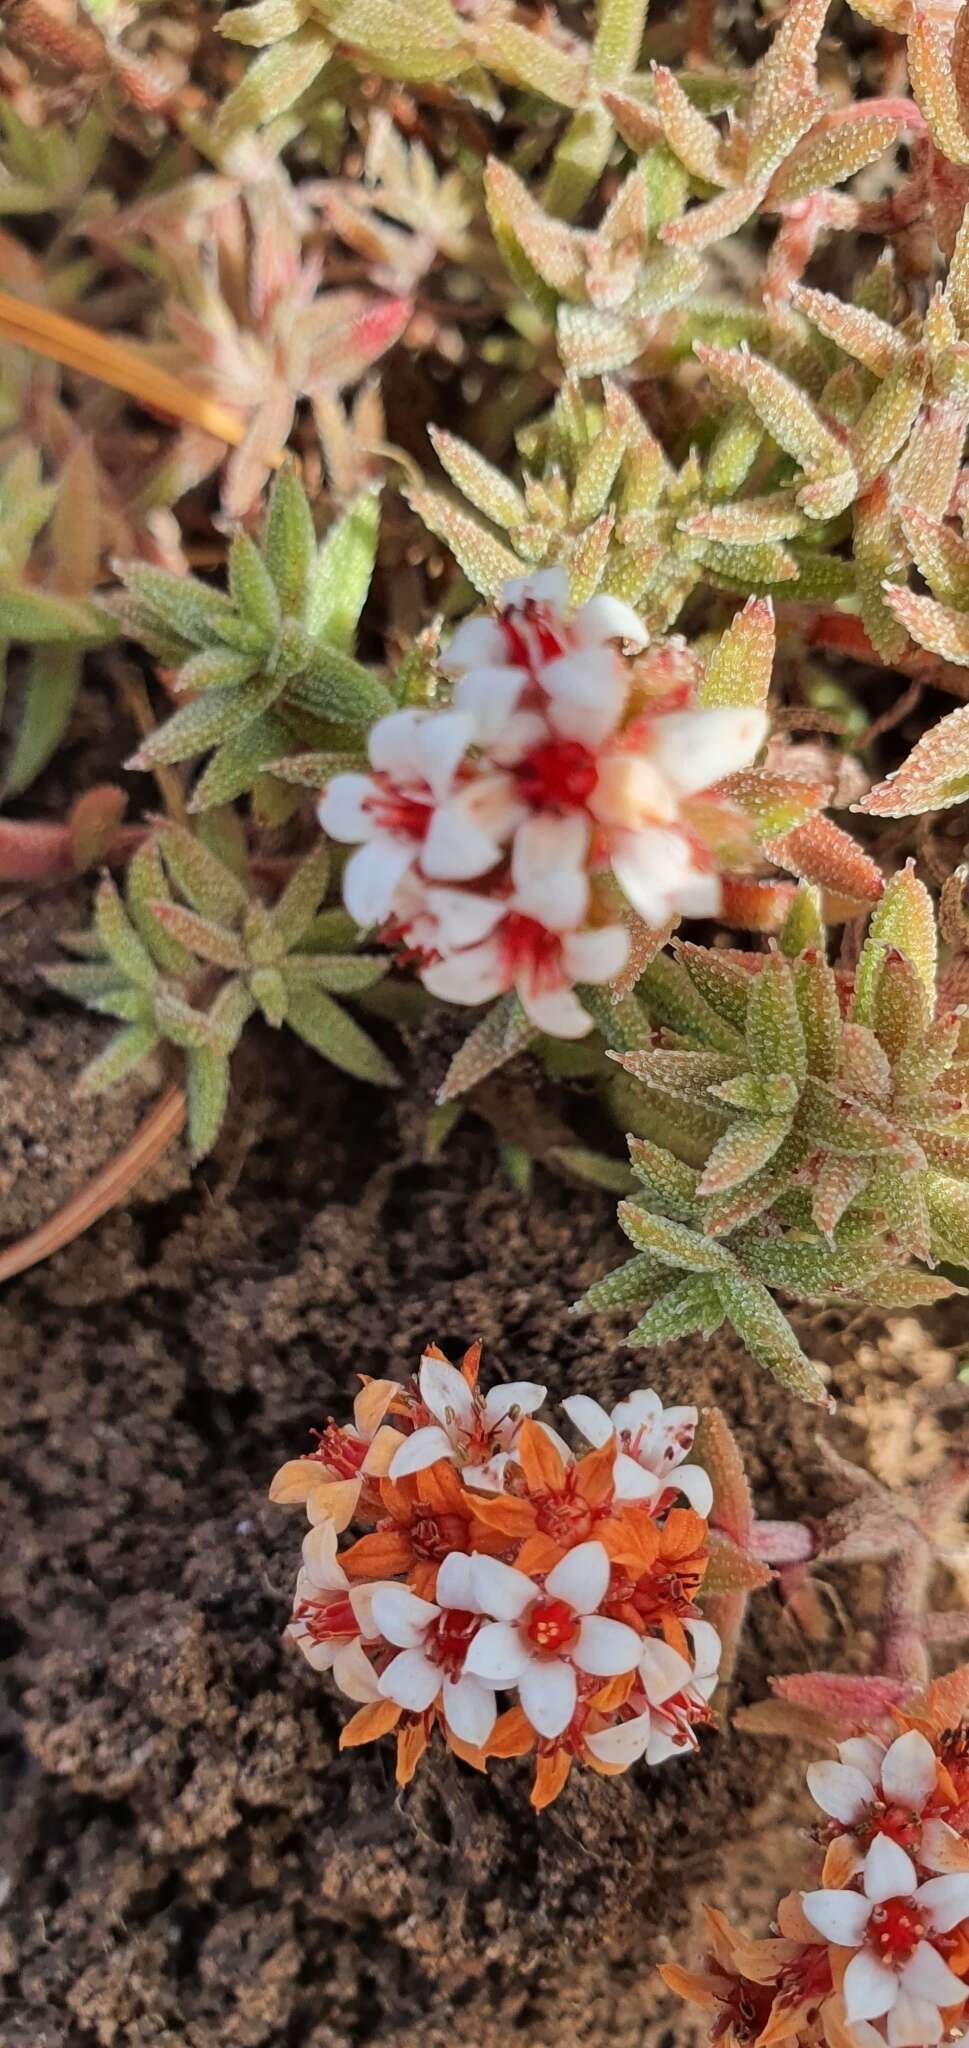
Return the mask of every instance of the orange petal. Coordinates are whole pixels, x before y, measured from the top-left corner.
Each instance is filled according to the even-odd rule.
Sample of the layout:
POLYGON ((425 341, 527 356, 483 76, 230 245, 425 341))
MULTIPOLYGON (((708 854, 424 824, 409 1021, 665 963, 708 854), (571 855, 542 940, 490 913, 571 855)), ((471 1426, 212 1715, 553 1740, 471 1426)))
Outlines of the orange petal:
POLYGON ((412 1564, 408 1572, 407 1582, 411 1590, 420 1598, 433 1601, 435 1592, 438 1566, 431 1561, 422 1560, 412 1564))
POLYGON ((568 1751, 560 1747, 552 1752, 541 1755, 537 1761, 535 1777, 529 1801, 536 1810, 542 1810, 556 1799, 566 1783, 570 1771, 572 1759, 568 1751))
POLYGON ((461 1362, 460 1371, 469 1386, 473 1391, 477 1384, 482 1348, 481 1339, 474 1341, 466 1350, 461 1362))
POLYGON ((405 1535, 396 1530, 388 1531, 379 1530, 363 1536, 341 1555, 340 1562, 349 1579, 359 1579, 393 1577, 407 1570, 412 1561, 411 1545, 405 1535))
POLYGON ((466 1519, 470 1512, 468 1498, 454 1465, 448 1459, 442 1459, 419 1471, 415 1476, 419 1501, 436 1513, 463 1515, 466 1519))
POLYGON ((859 1866, 860 1861, 856 1845, 850 1836, 841 1835, 830 1842, 826 1851, 822 1868, 821 1883, 824 1888, 840 1889, 846 1887, 859 1866))
POLYGON ((406 1527, 410 1522, 417 1495, 413 1479, 409 1478, 401 1482, 392 1481, 389 1477, 381 1477, 378 1482, 381 1502, 389 1515, 397 1522, 406 1527))
POLYGON ((559 1492, 564 1488, 566 1469, 560 1454, 547 1435, 530 1417, 522 1423, 515 1450, 515 1457, 524 1472, 529 1491, 538 1494, 559 1492))
POLYGON ((735 1950, 738 1937, 723 1913, 718 1909, 704 1905, 703 1914, 706 1925, 709 1945, 715 1960, 729 1975, 736 1975, 735 1950))
POLYGON ((428 1745, 428 1734, 423 1718, 418 1718, 398 1730, 397 1741, 396 1782, 402 1786, 409 1784, 428 1745))
POLYGON ((691 1972, 674 1963, 657 1965, 657 1973, 670 1990, 679 1998, 707 2010, 713 2010, 720 2002, 720 1995, 724 1989, 724 1980, 718 1976, 691 1972))
POLYGON ((345 1725, 341 1733, 339 1745, 341 1749, 361 1745, 388 1733, 396 1726, 402 1710, 392 1700, 381 1700, 363 1705, 345 1725))
POLYGON ((332 1521, 337 1531, 341 1532, 348 1527, 356 1511, 363 1483, 357 1478, 348 1480, 321 1481, 308 1497, 306 1502, 308 1518, 314 1526, 327 1521, 332 1521))
POLYGON ((534 1530, 535 1512, 531 1503, 508 1495, 480 1495, 474 1494, 474 1515, 477 1521, 510 1536, 520 1538, 534 1530))
POLYGON ((527 1575, 549 1572, 566 1553, 564 1547, 545 1534, 536 1533, 526 1538, 515 1560, 515 1568, 527 1575))
POLYGON ((368 1476, 386 1477, 396 1451, 406 1440, 403 1434, 389 1425, 381 1424, 374 1433, 360 1471, 368 1476))
POLYGON ((322 1469, 319 1460, 297 1459, 286 1462, 276 1473, 269 1489, 269 1500, 277 1504, 292 1504, 302 1502, 320 1484, 322 1469))
POLYGON ((703 1548, 706 1535, 706 1523, 693 1509, 673 1507, 669 1512, 662 1530, 661 1546, 664 1559, 671 1561, 691 1557, 703 1548))
POLYGON ((527 1754, 534 1746, 536 1738, 534 1730, 521 1709, 515 1706, 499 1716, 484 1747, 484 1754, 490 1757, 509 1758, 527 1754))
POLYGON ((692 1661, 690 1645, 683 1626, 678 1617, 670 1614, 663 1614, 661 1621, 662 1636, 668 1645, 689 1661, 692 1661))
POLYGON ((583 1751, 583 1762, 591 1769, 599 1775, 606 1777, 610 1777, 622 1775, 632 1766, 628 1763, 607 1763, 600 1759, 590 1752, 583 1751))
POLYGON ((369 1379, 364 1383, 353 1404, 354 1420, 357 1431, 368 1441, 372 1439, 392 1404, 400 1393, 400 1386, 396 1381, 384 1379, 369 1379))
POLYGON ((603 1543, 612 1562, 625 1566, 634 1578, 639 1578, 652 1566, 659 1554, 660 1538, 654 1524, 644 1515, 623 1511, 596 1524, 596 1538, 603 1543))
POLYGON ((611 1497, 613 1489, 613 1474, 616 1452, 616 1441, 614 1435, 603 1445, 589 1452, 577 1463, 575 1483, 577 1492, 590 1506, 600 1506, 611 1497))
POLYGON ((591 1704, 596 1711, 603 1715, 613 1713, 624 1704, 632 1688, 636 1675, 635 1671, 610 1678, 592 1697, 591 1704))
POLYGON ((487 1760, 485 1751, 460 1740, 445 1728, 445 1738, 447 1745, 459 1759, 484 1774, 487 1770, 487 1760))
POLYGON ((796 1942, 815 1944, 818 1939, 817 1930, 810 1925, 803 1911, 800 1892, 795 1891, 785 1895, 780 1901, 777 1910, 776 1919, 781 1935, 785 1938, 796 1942))

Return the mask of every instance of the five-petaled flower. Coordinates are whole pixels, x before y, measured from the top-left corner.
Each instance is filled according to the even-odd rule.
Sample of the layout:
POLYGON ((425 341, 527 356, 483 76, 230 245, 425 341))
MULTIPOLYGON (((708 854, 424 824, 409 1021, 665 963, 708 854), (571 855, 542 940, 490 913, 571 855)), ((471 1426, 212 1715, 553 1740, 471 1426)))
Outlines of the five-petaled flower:
POLYGON ((422 1359, 418 1377, 419 1397, 431 1420, 418 1426, 396 1449, 388 1472, 395 1481, 446 1458, 459 1466, 466 1484, 498 1491, 523 1420, 543 1404, 547 1388, 534 1382, 499 1383, 482 1396, 468 1378, 445 1359, 427 1353, 422 1359))
POLYGON ((642 1645, 633 1630, 598 1613, 609 1581, 609 1561, 602 1544, 591 1540, 573 1549, 545 1576, 544 1587, 523 1572, 494 1559, 477 1557, 471 1559, 471 1581, 483 1612, 494 1618, 473 1636, 464 1668, 493 1686, 515 1687, 528 1720, 538 1735, 550 1739, 562 1733, 572 1719, 578 1696, 578 1673, 604 1678, 633 1671, 642 1645))
POLYGON ((693 1405, 664 1409, 658 1395, 649 1388, 632 1393, 608 1411, 590 1397, 581 1394, 568 1397, 562 1404, 571 1421, 590 1444, 600 1447, 614 1434, 619 1446, 614 1468, 616 1498, 647 1500, 657 1505, 673 1491, 682 1493, 700 1516, 709 1515, 714 1494, 709 1476, 702 1467, 684 1463, 693 1444, 699 1413, 693 1405))
POLYGON ((803 1895, 803 1909, 808 1922, 829 1942, 854 1952, 843 1975, 842 1994, 848 2022, 873 2021, 887 2015, 888 2048, 924 2048, 943 2039, 943 2011, 963 2006, 968 1986, 952 1972, 937 1941, 969 1916, 969 1874, 935 1876, 921 1883, 911 1857, 889 1835, 877 1834, 864 1858, 860 1887, 816 1890, 803 1895))

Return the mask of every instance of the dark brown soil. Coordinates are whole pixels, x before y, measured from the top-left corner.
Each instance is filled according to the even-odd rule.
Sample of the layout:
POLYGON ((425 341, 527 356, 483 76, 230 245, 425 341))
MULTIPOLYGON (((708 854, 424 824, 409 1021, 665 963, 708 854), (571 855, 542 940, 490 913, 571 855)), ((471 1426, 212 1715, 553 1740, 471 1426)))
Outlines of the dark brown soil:
MULTIPOLYGON (((401 1796, 386 1748, 338 1754, 341 1713, 325 1683, 281 1644, 300 1538, 299 1515, 267 1506, 271 1473, 329 1413, 346 1413, 357 1370, 404 1375, 429 1337, 454 1347, 479 1334, 499 1369, 615 1396, 649 1376, 669 1398, 718 1399, 737 1423, 765 1515, 819 1506, 815 1418, 721 1345, 648 1357, 610 1346, 615 1332, 569 1318, 567 1304, 619 1251, 609 1198, 540 1175, 527 1202, 499 1180, 491 1136, 468 1120, 434 1166, 420 1164, 413 1111, 335 1076, 298 1043, 264 1036, 239 1084, 234 1125, 217 1158, 192 1180, 174 1154, 131 1203, 0 1297, 0 1355, 6 1428, 3 1648, 10 1662, 2 1747, 10 1814, 3 1854, 11 1914, 1 1950, 3 2048, 351 2048, 374 2041, 402 2048, 487 2048, 515 2033, 526 2048, 639 2041, 658 1937, 682 1919, 691 1887, 711 1876, 771 1771, 770 1751, 734 1734, 709 1737, 696 1761, 611 1782, 576 1773, 555 1809, 537 1819, 528 1807, 526 1767, 500 1764, 485 1782, 437 1752, 401 1796)), ((131 1093, 99 1109, 70 1103, 67 1086, 99 1032, 38 992, 31 972, 71 907, 53 903, 3 920, 0 1070, 7 1115, 0 1148, 1 1227, 10 1236, 46 1214, 117 1147, 145 1104, 131 1093)), ((778 1649, 776 1595, 762 1594, 739 1668, 736 1698, 759 1697, 778 1649)), ((432 1045, 419 1069, 429 1096, 443 1059, 432 1045)))

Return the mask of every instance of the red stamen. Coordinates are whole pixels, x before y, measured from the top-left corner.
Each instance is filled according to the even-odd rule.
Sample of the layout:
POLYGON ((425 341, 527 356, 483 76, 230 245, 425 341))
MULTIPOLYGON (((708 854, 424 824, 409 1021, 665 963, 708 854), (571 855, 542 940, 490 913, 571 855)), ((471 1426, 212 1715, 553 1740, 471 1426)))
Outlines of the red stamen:
POLYGON ((418 796, 402 789, 386 775, 376 774, 372 779, 375 786, 373 791, 365 800, 364 806, 380 829, 397 837, 411 839, 420 844, 426 837, 433 813, 433 806, 429 791, 427 796, 418 796))
POLYGON ((910 1898, 893 1898, 875 1906, 870 1917, 868 1938, 880 1958, 889 1963, 903 1962, 910 1957, 918 1943, 924 1938, 925 1926, 919 1918, 916 1902, 910 1898))
POLYGON ((454 1609, 443 1609, 435 1625, 434 1633, 425 1638, 425 1652, 452 1677, 458 1677, 462 1671, 468 1646, 480 1625, 481 1617, 469 1611, 454 1609))
POLYGON ((564 1600, 541 1598, 532 1605, 524 1624, 524 1633, 532 1648, 551 1655, 558 1654, 573 1643, 578 1633, 578 1620, 574 1611, 564 1600))
POLYGON ((521 762, 515 772, 517 784, 525 801, 543 809, 583 806, 594 791, 598 777, 597 763, 592 752, 578 741, 561 739, 548 741, 532 750, 521 762))
POLYGON ((443 1513, 439 1514, 423 1506, 416 1506, 409 1527, 409 1535, 415 1557, 429 1561, 440 1561, 452 1551, 466 1552, 468 1545, 468 1525, 460 1515, 443 1513))
POLYGON ((340 1478, 353 1478, 358 1476, 369 1448, 368 1443, 354 1431, 337 1425, 331 1418, 322 1432, 310 1432, 317 1437, 317 1450, 309 1455, 326 1466, 340 1478))
POLYGON ((561 982, 561 937, 535 920, 517 912, 509 912, 499 927, 498 938, 504 970, 510 983, 526 977, 533 993, 556 988, 561 982))

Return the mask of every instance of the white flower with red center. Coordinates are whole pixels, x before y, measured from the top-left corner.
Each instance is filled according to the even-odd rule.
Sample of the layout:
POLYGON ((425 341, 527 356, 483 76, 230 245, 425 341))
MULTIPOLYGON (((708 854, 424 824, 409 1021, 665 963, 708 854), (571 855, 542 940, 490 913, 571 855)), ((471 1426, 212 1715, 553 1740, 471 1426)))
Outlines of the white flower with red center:
POLYGON ((626 963, 629 938, 621 923, 590 924, 591 892, 587 863, 591 827, 582 815, 575 813, 566 816, 536 815, 518 828, 511 853, 511 895, 475 899, 486 921, 485 905, 490 899, 491 927, 476 944, 462 946, 423 968, 423 984, 443 1001, 478 1005, 514 987, 535 1026, 556 1036, 575 1037, 586 1034, 593 1025, 574 992, 576 982, 602 983, 614 980, 626 963))
POLYGON ((889 2048, 929 2048, 943 2039, 943 2012, 962 2011, 969 1987, 952 1972, 935 1942, 969 1917, 969 1874, 936 1876, 920 1884, 912 1858, 886 1834, 876 1835, 863 1861, 860 1888, 818 1890, 802 1895, 803 1912, 811 1925, 829 1942, 854 1952, 843 1975, 842 1994, 848 2024, 885 2018, 889 2048))
POLYGON ((320 800, 318 815, 324 830, 335 839, 357 845, 343 873, 345 906, 364 929, 390 917, 401 880, 416 866, 428 880, 454 883, 480 877, 499 864, 515 826, 527 813, 508 773, 485 773, 467 754, 476 734, 473 718, 459 711, 435 711, 409 707, 378 720, 367 738, 372 774, 346 773, 333 777, 320 800))
POLYGON ((839 1761, 825 1760, 810 1764, 806 1778, 811 1795, 827 1817, 852 1835, 863 1848, 878 1834, 887 1834, 903 1848, 916 1851, 919 1862, 933 1869, 945 1870, 945 1841, 952 1832, 939 1819, 923 1822, 922 1816, 935 1791, 939 1765, 932 1745, 922 1733, 913 1729, 899 1736, 888 1746, 871 1737, 853 1738, 838 1745, 839 1761))
POLYGON ((500 1490, 505 1468, 523 1420, 542 1406, 547 1388, 534 1382, 512 1382, 497 1386, 482 1395, 452 1364, 432 1356, 422 1358, 418 1379, 420 1399, 431 1420, 415 1429, 396 1450, 388 1475, 394 1481, 430 1466, 442 1457, 459 1466, 464 1483, 491 1491, 500 1490))
POLYGON ((297 1578, 293 1616, 286 1632, 297 1644, 313 1670, 330 1672, 338 1687, 354 1701, 366 1703, 377 1697, 377 1677, 362 1644, 376 1641, 380 1632, 373 1622, 372 1599, 375 1589, 373 1585, 351 1586, 337 1556, 337 1532, 332 1520, 313 1527, 305 1537, 302 1551, 303 1563, 297 1578))
POLYGON ((718 1682, 722 1642, 714 1625, 702 1620, 685 1623, 693 1651, 693 1664, 659 1637, 640 1642, 637 1680, 627 1702, 627 1717, 586 1738, 587 1746, 601 1762, 626 1768, 643 1758, 654 1767, 699 1746, 694 1728, 710 1721, 708 1702, 718 1682))
POLYGON ((482 1625, 482 1610, 474 1581, 473 1560, 464 1553, 453 1552, 442 1561, 437 1574, 435 1603, 418 1598, 406 1586, 387 1583, 372 1590, 372 1618, 381 1636, 400 1650, 380 1674, 379 1693, 410 1713, 423 1714, 440 1701, 447 1728, 458 1740, 480 1748, 491 1732, 497 1714, 494 1687, 466 1669, 468 1653, 482 1625))
POLYGON ((477 1555, 471 1558, 471 1581, 481 1610, 492 1618, 476 1632, 469 1649, 464 1669, 494 1688, 516 1688, 523 1713, 540 1738, 552 1739, 564 1733, 575 1712, 581 1674, 604 1679, 634 1670, 643 1645, 633 1630, 598 1613, 608 1588, 610 1565, 603 1544, 589 1540, 570 1551, 545 1577, 544 1585, 496 1559, 477 1555))
POLYGON ((684 1462, 693 1444, 699 1413, 693 1405, 664 1409, 658 1395, 651 1389, 635 1391, 608 1411, 588 1395, 569 1396, 561 1405, 587 1442, 597 1449, 615 1436, 617 1443, 614 1480, 616 1498, 648 1502, 655 1512, 675 1490, 683 1494, 697 1513, 708 1518, 713 1502, 713 1488, 705 1469, 684 1462))

